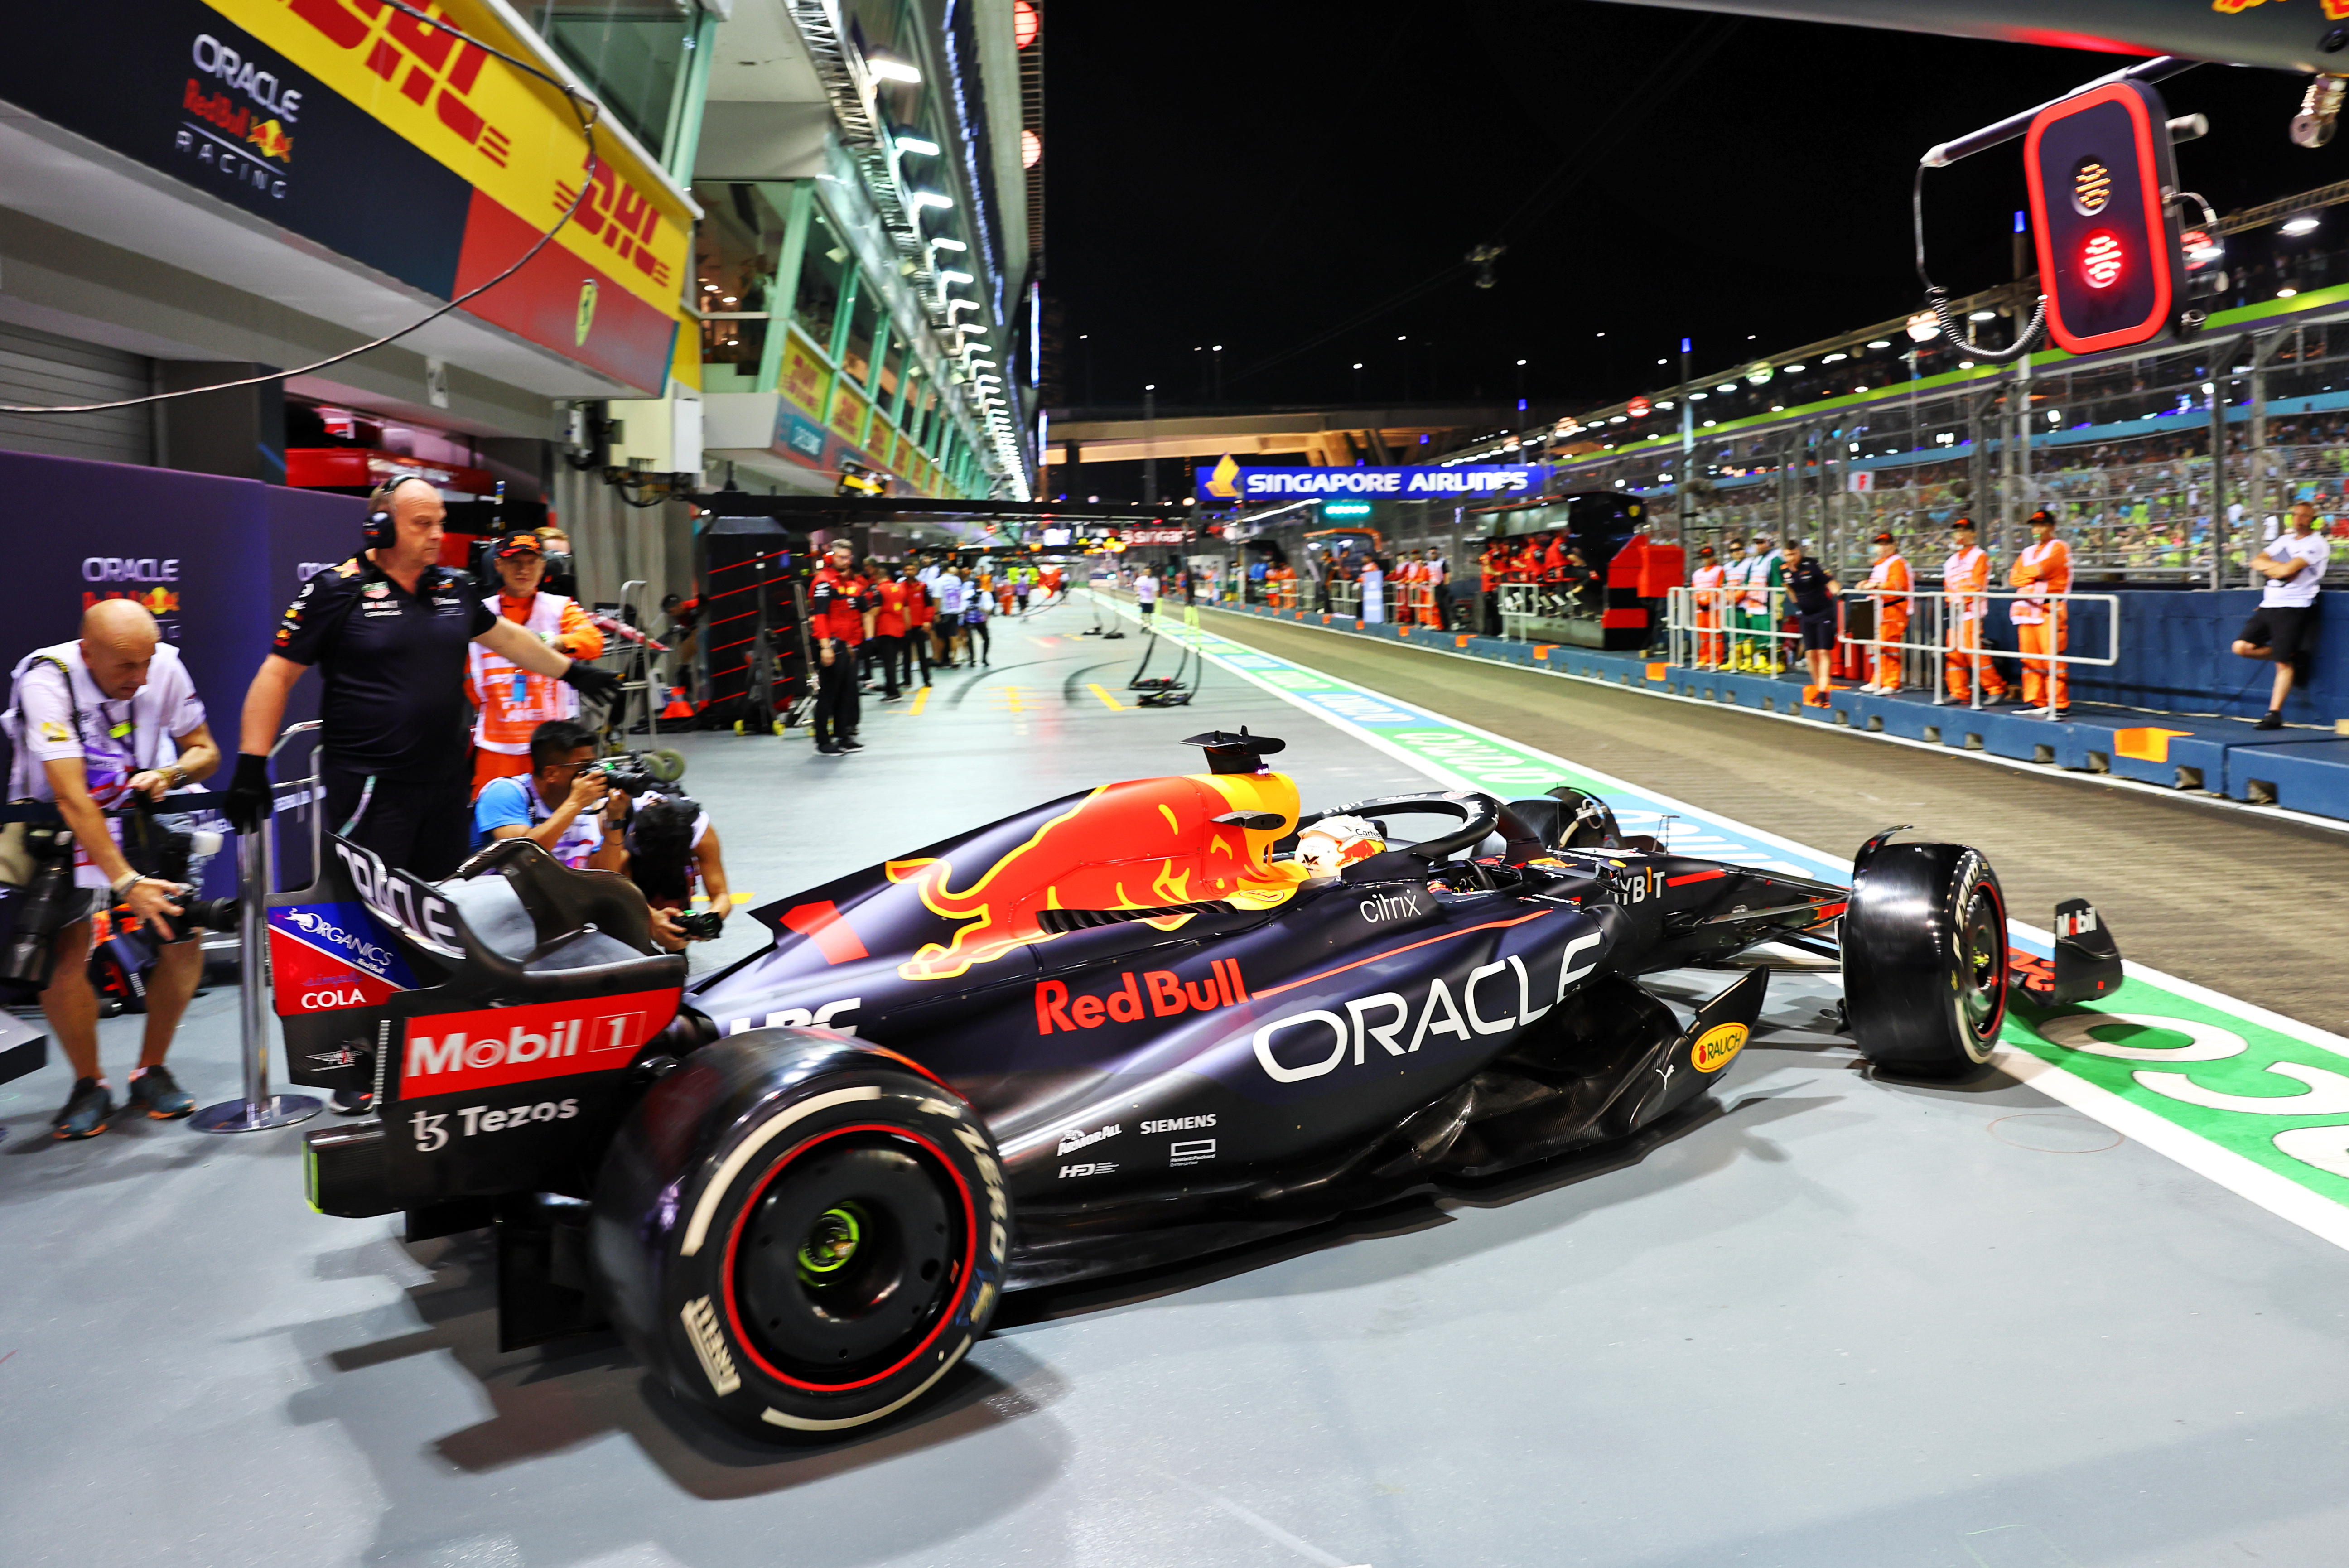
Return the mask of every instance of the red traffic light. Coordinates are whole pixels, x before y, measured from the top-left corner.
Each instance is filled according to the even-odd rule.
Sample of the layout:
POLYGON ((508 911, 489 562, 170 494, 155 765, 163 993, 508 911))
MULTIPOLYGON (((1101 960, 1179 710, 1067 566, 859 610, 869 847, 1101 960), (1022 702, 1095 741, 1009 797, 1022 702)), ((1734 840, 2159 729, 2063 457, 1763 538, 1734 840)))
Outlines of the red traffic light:
POLYGON ((2026 134, 2024 161, 2033 232, 2051 338, 2068 352, 2084 353, 2142 343, 2168 331, 2175 316, 2182 264, 2178 223, 2164 194, 2177 188, 2165 108, 2157 91, 2139 81, 2107 83, 2050 106, 2034 118, 2026 134))

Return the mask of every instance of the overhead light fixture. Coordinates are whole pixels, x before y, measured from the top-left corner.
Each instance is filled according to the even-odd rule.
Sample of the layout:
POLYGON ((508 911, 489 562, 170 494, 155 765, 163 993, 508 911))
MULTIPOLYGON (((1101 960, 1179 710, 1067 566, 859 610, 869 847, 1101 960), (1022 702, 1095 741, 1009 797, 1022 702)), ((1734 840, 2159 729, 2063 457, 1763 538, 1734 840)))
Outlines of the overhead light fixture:
POLYGON ((1688 401, 1707 400, 1711 394, 1700 391, 1688 394, 1688 401))
POLYGON ((958 298, 947 301, 947 307, 950 319, 956 311, 962 308, 977 310, 981 307, 978 302, 958 298))
POLYGON ((1733 381, 1717 384, 1715 390, 1724 392, 1733 392, 1738 389, 1738 384, 1733 381))
POLYGON ((968 251, 968 245, 960 240, 946 236, 936 236, 927 242, 935 248, 959 253, 968 251))
POLYGON ((2313 233, 2320 225, 2321 220, 2313 214, 2300 214, 2287 220, 2280 225, 2280 230, 2283 234, 2296 237, 2313 233))
POLYGON ((2281 299, 2289 298, 2296 296, 2298 291, 2295 287, 2285 286, 2278 289, 2275 297, 2281 299))
POLYGON ((1889 339, 1877 339, 1868 341, 1866 347, 1871 349, 1883 349, 1893 347, 1889 339))
POLYGON ((936 156, 941 151, 936 144, 926 140, 914 137, 899 137, 896 142, 899 151, 926 156, 936 156))
POLYGON ((1806 370, 1807 367, 1800 363, 1795 363, 1785 366, 1785 371, 1790 374, 1801 373, 1806 370))
POLYGON ((1847 354, 1837 352, 1822 357, 1821 365, 1831 364, 1843 361, 1848 358, 1847 354))
POLYGON ((970 367, 979 367, 999 368, 999 362, 987 358, 973 356, 968 358, 966 362, 970 367))
POLYGON ((927 208, 951 209, 955 204, 950 197, 936 192, 925 191, 911 192, 909 200, 916 208, 927 208))
POLYGON ((921 70, 909 63, 885 57, 867 57, 866 63, 869 73, 877 78, 911 84, 919 84, 923 79, 921 70))
POLYGON ((947 284, 974 282, 973 275, 953 269, 942 269, 937 275, 941 282, 947 284))
POLYGON ((1972 322, 1980 323, 1994 320, 1997 315, 1996 310, 1985 308, 1970 313, 1968 319, 1972 322))

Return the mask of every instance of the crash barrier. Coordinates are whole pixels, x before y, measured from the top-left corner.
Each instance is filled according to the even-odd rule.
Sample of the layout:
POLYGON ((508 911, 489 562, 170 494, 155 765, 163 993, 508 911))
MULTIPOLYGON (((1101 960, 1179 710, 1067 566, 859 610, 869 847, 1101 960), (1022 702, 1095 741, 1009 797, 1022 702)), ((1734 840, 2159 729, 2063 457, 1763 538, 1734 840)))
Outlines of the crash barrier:
MULTIPOLYGON (((220 1134, 264 1130, 297 1124, 319 1113, 324 1104, 314 1096, 271 1093, 269 1054, 272 1030, 266 898, 274 889, 274 804, 270 819, 260 831, 238 834, 240 974, 239 1013, 243 1075, 243 1096, 203 1108, 190 1120, 193 1131, 220 1134)), ((295 783, 302 812, 309 823, 309 866, 315 870, 319 862, 324 811, 322 752, 313 750, 313 776, 295 783)), ((287 727, 269 752, 270 763, 295 737, 320 730, 320 722, 311 721, 287 727)))
MULTIPOLYGON (((2119 595, 2109 593, 2028 595, 2008 591, 1957 594, 1919 588, 1893 596, 1852 589, 1844 591, 1837 607, 1838 652, 1866 650, 1859 661, 1845 659, 1837 674, 1867 683, 1877 680, 1877 654, 1891 653, 1899 663, 1899 685, 1930 688, 1936 705, 1962 701, 1978 709, 2006 678, 1976 678, 1980 665, 2011 661, 2052 684, 2055 667, 2088 666, 2110 669, 2121 663, 2119 595), (1994 646, 1985 639, 1991 606, 1997 605, 2011 627, 2013 607, 2023 602, 2051 607, 2064 650, 1994 646), (2101 644, 2102 651, 2080 651, 2089 638, 2101 644), (1962 699, 1950 691, 1952 683, 1968 689, 1962 699)), ((1733 590, 1672 588, 1667 597, 1668 663, 1687 668, 1770 674, 1805 669, 1801 638, 1785 589, 1767 588, 1767 608, 1740 614, 1738 606, 1721 603, 1733 590)), ((2053 718, 2053 707, 2036 711, 2053 718)))
POLYGON ((1358 580, 1351 578, 1337 578, 1328 585, 1330 608, 1328 613, 1357 620, 1360 617, 1361 586, 1358 580))
MULTIPOLYGON (((1344 616, 1226 607, 1226 613, 1392 642, 1605 684, 1628 691, 1717 703, 1847 728, 1857 735, 1878 735, 2074 771, 2099 774, 2349 821, 2349 736, 2301 726, 2258 732, 2242 721, 2263 711, 2270 666, 2231 659, 2226 645, 2260 596, 2255 592, 2131 590, 2120 593, 2121 661, 2118 667, 2076 666, 2070 716, 2054 721, 2018 710, 1938 704, 1922 686, 1891 696, 1837 686, 1824 706, 1805 705, 1803 676, 1700 670, 1670 662, 1661 649, 1647 655, 1363 622, 1344 616), (2088 688, 2092 681, 2134 686, 2172 663, 2199 670, 2202 685, 2186 694, 2201 711, 2190 714, 2111 704, 2088 688), (2239 664, 2256 680, 2256 696, 2233 718, 2211 714, 2233 691, 2215 684, 2239 664), (2149 647, 2147 628, 2193 628, 2193 645, 2149 647)), ((2319 645, 2309 695, 2296 691, 2286 715, 2297 726, 2342 711, 2349 688, 2349 635, 2319 645)), ((2076 610, 2075 639, 2081 620, 2104 612, 2093 603, 2076 610)), ((1991 656, 2013 663, 2012 647, 1992 647, 1991 656)))

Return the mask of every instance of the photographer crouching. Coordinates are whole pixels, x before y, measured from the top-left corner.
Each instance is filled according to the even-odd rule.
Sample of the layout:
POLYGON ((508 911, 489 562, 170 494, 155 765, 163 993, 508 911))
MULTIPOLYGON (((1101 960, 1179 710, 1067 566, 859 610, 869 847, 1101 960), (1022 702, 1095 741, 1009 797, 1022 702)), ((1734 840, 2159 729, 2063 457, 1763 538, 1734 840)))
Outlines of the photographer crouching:
POLYGON ((645 894, 652 909, 655 940, 671 951, 682 950, 689 940, 715 940, 733 906, 719 836, 707 813, 692 798, 654 791, 638 791, 635 799, 616 790, 614 809, 625 815, 625 872, 645 894), (707 897, 707 909, 696 913, 691 906, 697 890, 707 897))
POLYGON ((73 839, 71 882, 50 947, 41 1009, 76 1075, 72 1095, 52 1121, 59 1139, 87 1138, 102 1131, 116 1109, 98 1052, 98 1002, 87 976, 93 915, 118 902, 163 939, 148 984, 143 1049, 128 1085, 126 1108, 157 1120, 187 1117, 196 1107, 163 1064, 178 1023, 201 979, 202 956, 192 929, 173 922, 184 914, 179 884, 135 870, 123 851, 120 811, 160 802, 171 791, 212 773, 221 760, 191 678, 147 610, 127 600, 107 600, 86 610, 78 639, 36 650, 15 667, 5 727, 14 747, 11 800, 51 801, 73 839))

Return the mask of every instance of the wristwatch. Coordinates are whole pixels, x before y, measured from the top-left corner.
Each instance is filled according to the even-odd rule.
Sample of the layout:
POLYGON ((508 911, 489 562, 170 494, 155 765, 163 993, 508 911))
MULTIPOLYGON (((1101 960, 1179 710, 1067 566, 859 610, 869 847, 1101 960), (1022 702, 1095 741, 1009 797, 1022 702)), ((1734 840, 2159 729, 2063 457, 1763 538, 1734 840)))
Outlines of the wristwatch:
POLYGON ((113 881, 110 886, 112 896, 119 900, 127 896, 128 891, 143 877, 134 869, 128 871, 120 877, 113 881))

